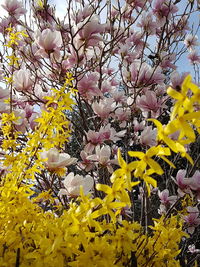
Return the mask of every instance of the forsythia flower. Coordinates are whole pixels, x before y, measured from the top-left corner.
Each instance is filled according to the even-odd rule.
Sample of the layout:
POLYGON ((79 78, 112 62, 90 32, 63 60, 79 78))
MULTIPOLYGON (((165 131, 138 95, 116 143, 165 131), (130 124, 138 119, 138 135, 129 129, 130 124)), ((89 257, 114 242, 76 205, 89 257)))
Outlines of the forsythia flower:
POLYGON ((165 148, 160 146, 155 147, 155 146, 148 149, 146 153, 135 151, 129 151, 128 154, 132 157, 137 157, 141 160, 139 161, 134 161, 137 162, 137 166, 135 171, 134 174, 137 177, 141 175, 148 165, 155 173, 156 173, 160 175, 163 174, 163 171, 161 167, 156 161, 151 158, 154 156, 160 156, 164 159, 165 159, 164 155, 168 155, 167 156, 171 155, 169 148, 165 148))
POLYGON ((131 177, 132 177, 131 173, 137 166, 137 162, 132 162, 128 164, 124 161, 121 155, 121 153, 119 149, 118 151, 118 161, 121 168, 118 169, 112 174, 111 178, 111 182, 115 182, 114 181, 117 177, 121 177, 125 180, 128 191, 129 189, 130 191, 135 184, 135 183, 131 181, 131 177))
MULTIPOLYGON (((96 187, 97 190, 102 191, 107 194, 106 198, 111 202, 112 201, 116 199, 116 200, 127 203, 127 205, 130 205, 130 199, 128 194, 126 190, 125 189, 125 182, 123 179, 117 178, 113 183, 111 188, 110 186, 103 184, 97 184, 96 187)), ((136 182, 135 185, 140 183, 138 182, 136 182)))
POLYGON ((188 96, 188 92, 190 83, 192 78, 191 77, 189 74, 185 79, 182 85, 181 90, 182 91, 178 92, 172 88, 170 86, 167 91, 168 95, 169 95, 176 100, 176 101, 171 114, 171 120, 173 120, 176 116, 179 109, 183 107, 185 111, 192 112, 194 110, 191 102, 188 96))

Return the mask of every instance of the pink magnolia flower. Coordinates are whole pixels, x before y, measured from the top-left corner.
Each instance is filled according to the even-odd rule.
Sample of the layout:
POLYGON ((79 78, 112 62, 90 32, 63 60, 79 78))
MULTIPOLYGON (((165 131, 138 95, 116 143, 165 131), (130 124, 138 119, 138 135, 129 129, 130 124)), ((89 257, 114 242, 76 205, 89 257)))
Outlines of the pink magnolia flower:
POLYGON ((103 98, 105 99, 101 99, 99 102, 95 102, 92 104, 92 108, 95 113, 103 120, 109 117, 110 113, 114 110, 115 106, 116 106, 115 103, 114 103, 112 98, 103 98))
POLYGON ((98 45, 101 40, 102 42, 102 38, 100 34, 101 32, 102 34, 105 30, 105 25, 100 24, 99 21, 99 17, 95 15, 94 15, 90 18, 89 22, 87 18, 82 22, 78 23, 76 31, 77 29, 78 33, 78 42, 83 42, 86 47, 90 46, 94 46, 98 45))
POLYGON ((50 90, 50 87, 45 85, 43 85, 43 87, 38 84, 36 84, 34 88, 34 93, 36 97, 35 100, 40 99, 43 103, 47 103, 49 101, 45 98, 48 96, 52 96, 53 94, 52 90, 50 90))
POLYGON ((60 49, 59 49, 62 45, 62 37, 60 32, 58 31, 54 31, 50 29, 45 29, 41 32, 37 32, 36 35, 36 41, 37 45, 41 48, 36 52, 36 56, 38 55, 48 57, 48 54, 53 53, 54 57, 59 58, 60 53, 60 49))
POLYGON ((0 87, 0 101, 2 101, 9 98, 9 90, 6 88, 4 88, 0 87))
POLYGON ((142 36, 143 34, 142 33, 137 31, 138 32, 132 31, 130 36, 126 41, 128 42, 126 43, 130 45, 128 46, 132 46, 134 47, 134 51, 138 53, 140 56, 142 49, 142 48, 144 45, 144 41, 142 40, 142 36))
POLYGON ((9 14, 11 16, 16 16, 14 17, 19 18, 20 16, 25 14, 27 9, 23 8, 23 3, 21 1, 13 0, 6 0, 3 2, 5 3, 1 5, 9 14))
POLYGON ((137 132, 143 130, 145 127, 145 121, 143 120, 142 122, 138 122, 138 120, 134 119, 133 123, 134 127, 134 131, 137 132))
POLYGON ((126 99, 126 97, 123 91, 117 91, 116 93, 116 89, 115 91, 111 93, 112 98, 114 99, 117 104, 120 103, 125 103, 126 99))
POLYGON ((158 191, 158 195, 160 199, 161 203, 159 208, 158 213, 162 215, 162 214, 166 214, 167 211, 173 203, 177 200, 177 196, 169 196, 169 190, 167 189, 164 190, 160 192, 161 191, 158 191))
POLYGON ((10 106, 7 102, 6 104, 3 99, 1 100, 0 101, 0 113, 6 113, 10 110, 10 106))
POLYGON ((189 188, 190 178, 185 178, 186 174, 186 170, 179 170, 177 173, 176 177, 176 181, 175 181, 178 186, 178 193, 180 196, 184 196, 185 193, 191 193, 190 186, 189 188))
POLYGON ((158 99, 155 92, 153 91, 147 91, 145 94, 140 97, 137 98, 137 105, 142 111, 147 112, 147 114, 145 113, 144 115, 148 116, 148 112, 151 112, 151 117, 157 117, 160 113, 160 109, 162 105, 162 104, 161 100, 158 99))
POLYGON ((65 177, 64 184, 65 189, 61 189, 59 193, 59 195, 67 195, 71 197, 75 197, 80 195, 80 185, 81 187, 82 185, 84 194, 87 195, 93 187, 94 186, 94 182, 93 178, 89 175, 87 175, 84 177, 80 175, 74 175, 74 173, 72 172, 65 177))
POLYGON ((94 168, 95 166, 92 160, 89 159, 90 155, 87 151, 83 150, 80 152, 80 156, 82 161, 81 160, 78 164, 79 167, 87 172, 88 172, 94 168))
POLYGON ((105 165, 110 159, 111 154, 111 150, 109 146, 103 146, 100 148, 99 144, 97 147, 96 145, 95 152, 97 154, 89 156, 90 159, 93 160, 98 161, 101 165, 105 165))
POLYGON ((198 38, 197 36, 194 36, 190 34, 188 34, 185 39, 184 42, 185 45, 189 51, 191 51, 196 47, 194 46, 198 46, 200 44, 197 42, 198 38))
POLYGON ((133 8, 131 6, 127 5, 123 5, 121 9, 121 13, 122 19, 127 21, 127 20, 131 21, 132 17, 131 14, 132 16, 133 8))
POLYGON ((18 110, 14 110, 14 113, 17 119, 18 120, 16 120, 13 122, 14 124, 20 126, 18 125, 22 125, 25 119, 26 115, 25 111, 21 109, 16 109, 18 110))
POLYGON ((90 130, 89 130, 86 135, 87 136, 87 140, 89 143, 90 145, 90 149, 87 144, 86 150, 87 148, 90 152, 96 145, 101 144, 103 143, 104 139, 103 134, 102 136, 101 132, 97 132, 90 130))
POLYGON ((7 28, 9 28, 9 24, 10 26, 12 23, 13 27, 16 23, 16 18, 14 17, 9 17, 11 16, 4 18, 3 17, 0 21, 0 32, 4 34, 5 33, 7 28))
POLYGON ((86 48, 80 43, 76 42, 73 46, 69 44, 68 47, 69 52, 66 52, 66 58, 62 63, 62 68, 66 71, 70 68, 74 67, 75 64, 83 65, 85 61, 89 61, 95 54, 95 51, 97 55, 97 49, 94 48, 96 47, 90 47, 86 48))
POLYGON ((165 96, 164 96, 166 92, 166 85, 165 84, 161 85, 155 86, 155 89, 154 90, 157 96, 158 97, 162 97, 163 98, 163 102, 164 102, 165 96))
POLYGON ((99 131, 102 137, 103 140, 104 138, 104 141, 111 141, 115 142, 119 140, 123 137, 124 137, 124 136, 126 132, 126 130, 124 130, 117 132, 116 131, 110 124, 108 124, 104 127, 103 125, 100 129, 100 131, 99 131))
POLYGON ((125 1, 133 7, 136 8, 140 7, 141 8, 145 8, 145 5, 147 2, 148 1, 144 2, 144 0, 127 0, 125 1))
POLYGON ((35 120, 36 119, 39 117, 39 114, 35 112, 33 113, 32 113, 31 117, 28 118, 29 124, 31 129, 34 130, 35 130, 35 129, 38 124, 35 120))
POLYGON ((157 24, 154 20, 153 22, 153 17, 151 13, 145 13, 147 12, 143 13, 142 12, 142 16, 140 21, 137 25, 137 26, 143 28, 141 29, 147 33, 149 34, 147 35, 154 35, 156 32, 157 24))
POLYGON ((200 225, 199 211, 197 207, 193 207, 189 206, 187 209, 188 213, 189 213, 188 215, 183 217, 184 220, 187 226, 187 229, 190 234, 193 234, 195 229, 198 225, 200 225))
POLYGON ((87 99, 87 100, 91 100, 94 96, 102 96, 102 92, 100 91, 98 87, 99 73, 95 72, 85 75, 78 83, 77 88, 81 96, 87 99))
POLYGON ((178 191, 178 193, 182 196, 186 193, 192 194, 192 190, 194 194, 196 194, 198 200, 200 200, 200 171, 197 170, 192 177, 186 178, 185 179, 186 171, 187 170, 179 170, 176 177, 176 182, 179 188, 178 191))
POLYGON ((172 14, 178 11, 178 7, 168 0, 156 0, 154 3, 153 13, 157 16, 158 19, 164 23, 167 17, 170 18, 171 14, 172 14))
MULTIPOLYGON (((115 69, 110 67, 103 67, 102 69, 102 73, 108 74, 108 76, 110 76, 114 73, 115 69)), ((117 83, 116 85, 118 84, 116 80, 116 84, 117 83)))
POLYGON ((87 133, 87 139, 88 143, 85 148, 87 150, 92 152, 93 149, 98 145, 103 144, 104 141, 111 141, 115 142, 119 140, 123 137, 126 132, 126 130, 120 131, 121 132, 116 132, 114 128, 109 124, 105 125, 107 126, 102 126, 98 132, 97 132, 90 130, 87 133))
POLYGON ((188 58, 191 64, 200 64, 200 55, 198 55, 197 51, 193 50, 190 54, 189 52, 188 58))
POLYGON ((171 80, 171 85, 174 89, 178 90, 181 89, 181 86, 185 78, 189 73, 187 72, 185 72, 180 75, 177 71, 173 71, 170 78, 171 80))
POLYGON ((138 59, 139 55, 139 53, 135 52, 133 52, 130 48, 130 43, 128 42, 124 43, 126 44, 121 44, 119 47, 118 54, 121 55, 122 59, 124 60, 124 64, 128 65, 132 63, 135 59, 138 59))
POLYGON ((71 15, 72 19, 74 20, 76 24, 77 24, 82 21, 86 19, 85 18, 89 17, 92 14, 93 10, 91 6, 87 4, 82 8, 84 9, 78 10, 78 11, 76 15, 75 16, 73 12, 71 15))
POLYGON ((121 121, 126 122, 131 114, 131 113, 130 109, 128 109, 118 108, 117 110, 116 108, 115 115, 117 119, 117 120, 121 121))
POLYGON ((169 54, 166 52, 162 52, 161 55, 161 61, 162 59, 160 66, 164 69, 169 68, 176 69, 176 68, 175 64, 171 63, 175 61, 176 55, 172 53, 173 54, 169 54))
POLYGON ((44 8, 39 5, 39 1, 34 1, 33 3, 34 5, 34 9, 33 7, 34 14, 38 19, 39 21, 40 19, 41 26, 42 22, 41 19, 45 21, 46 22, 48 21, 51 25, 53 21, 54 23, 53 15, 54 17, 54 11, 53 7, 49 5, 45 5, 45 8, 44 8))
POLYGON ((139 72, 139 84, 145 84, 147 87, 147 85, 156 84, 163 84, 164 80, 164 74, 163 76, 161 67, 156 67, 158 68, 154 69, 152 67, 145 63, 142 64, 141 72, 139 72))
POLYGON ((51 148, 50 150, 46 151, 40 153, 42 159, 46 159, 48 160, 44 163, 47 168, 51 170, 57 169, 59 168, 63 168, 66 166, 68 166, 75 163, 78 160, 75 158, 71 158, 69 154, 65 153, 59 153, 58 149, 56 148, 51 148))
POLYGON ((21 133, 25 133, 28 125, 28 122, 26 118, 26 114, 24 110, 17 108, 18 109, 14 110, 14 112, 16 119, 13 123, 15 127, 17 130, 23 132, 21 133))
POLYGON ((33 84, 34 84, 33 80, 31 80, 31 74, 29 70, 21 69, 20 70, 14 71, 13 78, 13 85, 17 91, 26 91, 30 92, 32 89, 33 84))
POLYGON ((162 204, 161 204, 158 210, 158 214, 162 215, 166 214, 167 210, 166 206, 162 204))
POLYGON ((200 171, 197 170, 192 177, 188 179, 188 184, 191 190, 193 190, 197 195, 197 197, 200 201, 200 171))
POLYGON ((96 145, 95 152, 96 154, 88 156, 89 159, 93 161, 97 161, 100 165, 107 167, 108 171, 111 173, 113 172, 113 168, 112 168, 111 164, 115 164, 118 165, 118 163, 117 159, 113 160, 110 159, 111 155, 111 150, 109 146, 107 145, 101 147, 101 149, 99 145, 97 147, 96 145))
POLYGON ((186 32, 191 30, 191 28, 189 26, 189 21, 187 15, 185 15, 183 16, 170 26, 173 31, 175 30, 175 32, 174 36, 180 36, 186 32))
POLYGON ((31 105, 27 103, 26 104, 24 109, 26 116, 26 118, 30 118, 34 112, 34 107, 31 105))
POLYGON ((169 207, 170 205, 174 203, 177 199, 177 196, 169 196, 169 191, 170 190, 166 189, 162 191, 158 191, 158 195, 162 204, 169 207))
POLYGON ((163 76, 161 67, 156 67, 158 68, 154 69, 149 65, 145 62, 140 66, 140 62, 138 61, 136 61, 132 63, 130 67, 131 75, 131 80, 132 82, 136 82, 137 80, 137 85, 142 86, 146 86, 154 84, 158 85, 159 84, 163 84, 164 78, 164 74, 163 76))
POLYGON ((157 129, 152 129, 152 126, 147 126, 142 132, 140 136, 140 141, 141 145, 148 146, 154 146, 156 145, 157 129))
POLYGON ((112 87, 111 81, 105 80, 102 82, 101 88, 101 92, 104 94, 105 93, 109 93, 113 90, 116 91, 116 89, 113 85, 112 87))

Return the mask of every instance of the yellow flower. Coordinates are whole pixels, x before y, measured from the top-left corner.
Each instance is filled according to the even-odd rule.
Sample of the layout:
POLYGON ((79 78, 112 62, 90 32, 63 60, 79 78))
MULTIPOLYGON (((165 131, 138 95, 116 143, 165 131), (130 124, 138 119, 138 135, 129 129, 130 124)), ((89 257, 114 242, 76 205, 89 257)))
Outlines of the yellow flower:
POLYGON ((156 172, 152 169, 149 169, 144 172, 146 173, 143 173, 141 177, 144 181, 145 182, 148 194, 149 197, 150 195, 150 188, 149 184, 151 184, 154 188, 157 187, 157 181, 149 175, 151 175, 156 172))
POLYGON ((169 133, 167 128, 161 124, 158 120, 154 119, 149 119, 149 121, 152 121, 156 126, 158 131, 157 136, 157 138, 158 142, 162 141, 167 144, 167 145, 170 149, 176 153, 178 153, 178 151, 176 147, 176 143, 168 137, 169 133))
POLYGON ((138 177, 141 175, 146 168, 148 166, 149 166, 153 169, 154 169, 156 173, 161 174, 159 175, 163 174, 163 171, 159 164, 154 160, 152 159, 152 155, 153 156, 157 155, 159 148, 157 147, 151 147, 146 153, 135 151, 129 151, 128 154, 132 157, 136 157, 140 159, 140 161, 135 161, 138 163, 137 166, 137 167, 134 173, 135 176, 138 177))
POLYGON ((110 215, 111 221, 114 223, 116 223, 117 219, 117 215, 120 213, 122 208, 128 205, 124 202, 110 201, 110 199, 106 197, 103 199, 102 206, 102 207, 98 209, 91 214, 91 218, 94 219, 99 217, 103 215, 110 215))
MULTIPOLYGON (((156 125, 158 130, 157 139, 159 141, 163 141, 170 149, 176 153, 180 153, 182 157, 186 157, 190 162, 192 164, 193 164, 193 160, 192 159, 186 151, 185 147, 181 144, 183 143, 184 145, 186 140, 183 140, 177 141, 170 139, 168 135, 169 135, 177 130, 179 128, 176 128, 176 123, 170 122, 169 124, 164 127, 163 126, 158 120, 154 119, 149 119, 149 121, 153 121, 155 125, 156 125)), ((196 117, 195 116, 193 112, 191 113, 185 114, 184 116, 185 119, 189 119, 192 116, 196 117)), ((160 157, 165 160, 168 164, 174 168, 176 167, 168 160, 163 156, 160 157)), ((184 123, 180 124, 183 125, 183 124, 184 123)), ((187 141, 186 144, 188 143, 187 141)))
POLYGON ((192 78, 189 74, 185 79, 182 85, 181 90, 182 91, 178 92, 172 88, 170 86, 167 90, 168 95, 175 99, 176 101, 174 106, 170 117, 172 121, 175 118, 178 112, 179 108, 183 107, 185 111, 192 112, 194 110, 191 102, 188 96, 188 92, 191 82, 192 78))
POLYGON ((18 65, 18 60, 20 60, 20 58, 16 57, 14 54, 14 52, 11 56, 7 56, 8 59, 10 60, 9 65, 14 66, 16 65, 17 68, 19 64, 18 65))
POLYGON ((198 103, 200 103, 200 88, 195 84, 190 81, 188 84, 188 85, 191 90, 193 94, 191 98, 191 100, 192 104, 193 104, 197 102, 198 103))
POLYGON ((169 160, 166 160, 165 155, 167 156, 171 155, 169 148, 166 148, 159 145, 160 146, 154 146, 147 150, 146 153, 135 151, 129 151, 128 154, 132 157, 137 157, 141 160, 140 161, 136 161, 137 165, 136 169, 134 173, 134 175, 139 178, 147 167, 148 166, 156 173, 160 175, 164 174, 163 173, 163 170, 159 164, 154 160, 151 158, 154 156, 158 156, 160 157, 168 163, 170 162, 172 164, 169 160))
MULTIPOLYGON (((178 139, 179 140, 184 139, 185 137, 188 139, 188 143, 194 142, 196 138, 195 132, 189 122, 190 122, 195 125, 195 121, 193 122, 194 119, 198 119, 200 116, 200 111, 196 112, 194 112, 183 114, 179 114, 176 119, 173 119, 175 120, 168 122, 170 123, 166 126, 167 132, 169 132, 171 134, 177 131, 181 131, 180 132, 178 139)), ((184 141, 186 141, 185 139, 184 141)))
MULTIPOLYGON (((108 201, 111 202, 116 199, 117 200, 125 203, 128 205, 130 205, 130 199, 128 194, 126 190, 125 189, 125 183, 123 179, 119 178, 117 178, 112 185, 112 187, 109 186, 104 184, 97 184, 96 187, 97 190, 102 191, 108 195, 106 196, 108 201)), ((136 184, 139 184, 139 182, 136 182, 136 184)))
POLYGON ((134 187, 135 183, 131 181, 132 174, 131 176, 131 174, 134 169, 136 169, 138 163, 136 162, 132 162, 128 164, 125 162, 121 155, 121 153, 119 149, 118 150, 118 161, 121 168, 116 170, 112 175, 111 178, 111 182, 114 182, 117 177, 122 177, 124 179, 128 190, 131 191, 133 185, 134 187))

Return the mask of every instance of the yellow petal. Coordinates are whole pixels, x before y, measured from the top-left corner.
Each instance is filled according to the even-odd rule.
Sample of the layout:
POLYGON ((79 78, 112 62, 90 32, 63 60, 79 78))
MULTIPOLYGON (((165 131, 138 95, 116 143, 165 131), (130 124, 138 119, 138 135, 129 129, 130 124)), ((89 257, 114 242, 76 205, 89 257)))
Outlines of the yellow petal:
POLYGON ((150 176, 146 176, 145 178, 144 176, 144 181, 145 181, 150 184, 154 187, 157 187, 157 181, 151 177, 150 176))
POLYGON ((169 160, 164 156, 160 156, 160 158, 161 158, 171 166, 171 167, 176 168, 176 166, 169 160))
POLYGON ((157 162, 152 159, 148 159, 148 164, 157 174, 162 175, 163 173, 163 171, 161 167, 157 162))
POLYGON ((177 100, 182 100, 183 99, 183 95, 175 90, 171 87, 170 86, 167 90, 167 94, 173 98, 177 100))
POLYGON ((97 183, 96 188, 98 191, 102 191, 106 193, 107 194, 111 194, 112 193, 112 189, 107 185, 103 184, 98 184, 97 183))
POLYGON ((118 158, 118 160, 119 164, 122 168, 126 166, 126 163, 123 158, 122 158, 120 149, 118 149, 118 154, 117 152, 118 158))
POLYGON ((143 158, 145 154, 143 152, 133 151, 129 151, 128 154, 132 157, 136 157, 142 159, 143 158))
POLYGON ((155 124, 159 131, 163 130, 163 126, 158 120, 154 119, 148 119, 148 121, 151 121, 155 124))

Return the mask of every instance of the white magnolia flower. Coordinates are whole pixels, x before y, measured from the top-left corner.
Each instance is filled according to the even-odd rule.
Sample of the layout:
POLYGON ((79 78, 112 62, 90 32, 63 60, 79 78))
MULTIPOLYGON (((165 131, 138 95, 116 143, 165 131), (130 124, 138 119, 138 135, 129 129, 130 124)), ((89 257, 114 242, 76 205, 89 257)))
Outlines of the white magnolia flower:
POLYGON ((71 158, 69 154, 65 153, 59 153, 59 152, 56 148, 52 148, 48 151, 45 151, 40 154, 42 159, 46 159, 47 157, 47 161, 43 164, 45 164, 47 168, 53 170, 53 169, 62 168, 70 165, 76 162, 78 160, 75 158, 71 158))
POLYGON ((31 72, 29 70, 21 69, 19 70, 14 71, 13 78, 13 84, 16 90, 20 92, 23 91, 31 91, 34 83, 35 82, 31 80, 31 72))
POLYGON ((64 184, 65 189, 61 189, 59 193, 59 195, 77 196, 80 195, 80 185, 81 187, 82 185, 84 194, 87 195, 94 185, 94 181, 92 177, 89 175, 87 175, 84 177, 80 175, 74 175, 74 173, 72 172, 65 177, 64 184))

